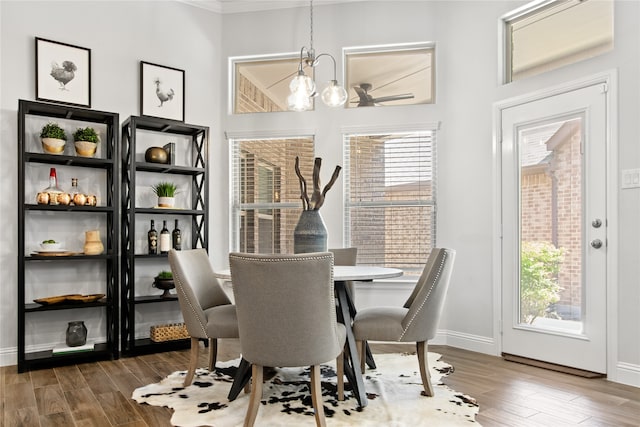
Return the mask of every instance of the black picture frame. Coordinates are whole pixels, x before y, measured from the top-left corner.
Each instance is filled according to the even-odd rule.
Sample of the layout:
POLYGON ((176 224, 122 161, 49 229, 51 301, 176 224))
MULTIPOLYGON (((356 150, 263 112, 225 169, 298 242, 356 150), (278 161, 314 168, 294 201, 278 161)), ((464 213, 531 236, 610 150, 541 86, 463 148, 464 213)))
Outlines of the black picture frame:
POLYGON ((185 71, 177 68, 141 61, 140 62, 140 112, 141 116, 155 117, 183 122, 185 121, 185 71))
POLYGON ((91 107, 91 50, 87 48, 37 37, 35 41, 36 76, 35 80, 36 100, 50 101, 62 104, 86 107, 91 107))

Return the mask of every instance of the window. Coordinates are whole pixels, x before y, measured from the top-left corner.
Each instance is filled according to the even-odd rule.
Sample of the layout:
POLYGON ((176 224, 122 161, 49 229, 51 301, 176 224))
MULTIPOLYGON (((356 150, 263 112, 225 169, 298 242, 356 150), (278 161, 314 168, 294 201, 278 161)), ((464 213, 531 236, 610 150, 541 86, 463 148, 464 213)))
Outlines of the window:
MULTIPOLYGON (((257 57, 230 58, 231 74, 233 81, 232 99, 233 105, 232 112, 236 114, 288 111, 287 104, 287 98, 290 93, 289 87, 290 81, 297 75, 300 59, 298 54, 283 54, 257 57)), ((314 72, 312 68, 305 65, 305 73, 313 77, 314 72)))
POLYGON ((435 130, 428 131, 361 135, 357 134, 345 135, 345 239, 349 246, 358 246, 358 263, 401 268, 408 275, 419 275, 435 242, 436 198, 436 182, 435 130))
POLYGON ((302 209, 299 184, 294 168, 296 155, 300 157, 300 169, 303 174, 310 175, 313 169, 314 153, 313 137, 296 137, 275 139, 231 139, 232 155, 232 246, 237 251, 252 253, 293 253, 293 233, 302 209))
POLYGON ((375 46, 353 47, 343 49, 346 73, 345 78, 348 95, 347 108, 421 104, 434 103, 434 43, 419 42, 415 43, 375 46))
POLYGON ((555 1, 537 2, 534 7, 526 6, 504 18, 505 28, 505 47, 506 83, 550 70, 601 54, 613 48, 613 0, 571 0, 555 1))

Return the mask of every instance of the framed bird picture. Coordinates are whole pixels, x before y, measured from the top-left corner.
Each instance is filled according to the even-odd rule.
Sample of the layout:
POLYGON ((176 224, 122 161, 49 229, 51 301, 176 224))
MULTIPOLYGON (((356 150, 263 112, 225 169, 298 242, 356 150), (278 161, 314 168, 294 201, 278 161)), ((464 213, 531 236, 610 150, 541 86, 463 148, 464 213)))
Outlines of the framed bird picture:
POLYGON ((91 49, 36 37, 35 41, 36 63, 36 99, 91 108, 91 49))
POLYGON ((184 122, 185 118, 185 71, 178 69, 142 61, 140 63, 140 89, 141 115, 162 118, 184 122))

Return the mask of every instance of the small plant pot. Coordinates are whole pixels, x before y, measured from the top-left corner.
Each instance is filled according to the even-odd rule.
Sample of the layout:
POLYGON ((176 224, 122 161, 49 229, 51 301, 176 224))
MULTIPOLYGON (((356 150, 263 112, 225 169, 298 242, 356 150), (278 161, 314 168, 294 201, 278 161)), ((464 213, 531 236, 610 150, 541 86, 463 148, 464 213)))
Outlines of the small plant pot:
POLYGON ((62 139, 52 138, 41 138, 42 145, 44 153, 51 154, 63 154, 66 142, 66 141, 62 139))
POLYGON ((165 278, 155 277, 152 286, 158 289, 164 290, 164 293, 159 298, 168 298, 172 297, 170 290, 175 288, 174 279, 172 278, 165 278))
POLYGON ((158 206, 161 207, 169 208, 174 206, 175 202, 175 197, 158 197, 158 206))
POLYGON ((86 141, 75 141, 75 148, 77 156, 86 157, 94 157, 97 148, 97 144, 92 142, 86 141))

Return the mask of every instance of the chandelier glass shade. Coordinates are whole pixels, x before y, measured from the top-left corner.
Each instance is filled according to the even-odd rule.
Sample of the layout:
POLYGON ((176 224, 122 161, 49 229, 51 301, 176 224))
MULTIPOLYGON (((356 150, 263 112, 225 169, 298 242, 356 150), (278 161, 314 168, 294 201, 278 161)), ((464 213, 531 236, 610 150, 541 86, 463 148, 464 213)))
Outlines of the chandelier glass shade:
POLYGON ((322 53, 316 56, 313 46, 313 0, 310 0, 310 48, 302 47, 300 51, 300 60, 297 74, 289 84, 290 94, 287 100, 289 110, 297 111, 304 111, 312 109, 313 105, 312 99, 317 96, 316 85, 313 79, 304 73, 304 64, 310 67, 314 67, 318 64, 318 60, 324 56, 331 58, 333 65, 333 78, 321 92, 321 98, 324 103, 331 107, 338 107, 344 105, 347 99, 347 93, 345 89, 338 84, 336 72, 336 62, 334 57, 327 53, 322 53))

